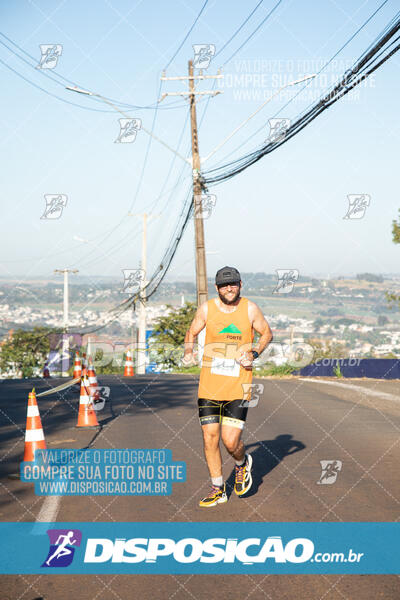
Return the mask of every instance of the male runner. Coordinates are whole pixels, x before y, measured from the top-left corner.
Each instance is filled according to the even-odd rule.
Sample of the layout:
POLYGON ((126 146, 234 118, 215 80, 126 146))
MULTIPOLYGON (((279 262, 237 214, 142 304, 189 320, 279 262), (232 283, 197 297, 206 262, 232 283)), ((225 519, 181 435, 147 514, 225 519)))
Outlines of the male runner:
POLYGON ((242 285, 240 273, 234 267, 224 267, 217 272, 215 280, 218 297, 202 304, 198 309, 185 338, 185 349, 183 364, 188 366, 196 363, 193 353, 194 338, 206 327, 206 332, 198 394, 199 417, 203 432, 204 452, 211 478, 212 486, 210 493, 198 503, 202 507, 209 507, 228 501, 222 473, 222 462, 219 442, 221 437, 225 447, 235 460, 235 493, 240 497, 249 490, 252 484, 251 470, 252 458, 250 454, 245 454, 245 448, 241 436, 246 418, 251 391, 252 371, 252 363, 272 340, 271 330, 260 309, 255 303, 239 295, 242 285), (252 349, 254 331, 260 334, 257 345, 252 349))

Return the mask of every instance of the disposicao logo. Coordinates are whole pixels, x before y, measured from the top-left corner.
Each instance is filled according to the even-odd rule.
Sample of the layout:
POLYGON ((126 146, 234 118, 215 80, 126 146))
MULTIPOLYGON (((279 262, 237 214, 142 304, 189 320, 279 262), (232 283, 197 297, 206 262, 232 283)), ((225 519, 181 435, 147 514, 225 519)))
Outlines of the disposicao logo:
POLYGON ((80 546, 82 538, 82 531, 75 529, 48 529, 47 533, 49 537, 50 545, 49 551, 46 559, 40 567, 66 567, 71 564, 74 556, 75 548, 80 546))
POLYGON ((172 557, 177 563, 233 563, 237 561, 248 565, 258 563, 264 563, 268 558, 272 559, 277 563, 302 563, 310 560, 314 551, 314 545, 312 541, 306 538, 294 538, 284 545, 280 536, 271 536, 264 540, 257 538, 248 538, 240 541, 234 538, 212 538, 202 541, 196 538, 184 538, 177 541, 167 538, 134 538, 130 539, 120 538, 113 540, 105 538, 91 538, 87 540, 84 563, 104 563, 110 560, 114 563, 156 563, 160 557, 172 557))

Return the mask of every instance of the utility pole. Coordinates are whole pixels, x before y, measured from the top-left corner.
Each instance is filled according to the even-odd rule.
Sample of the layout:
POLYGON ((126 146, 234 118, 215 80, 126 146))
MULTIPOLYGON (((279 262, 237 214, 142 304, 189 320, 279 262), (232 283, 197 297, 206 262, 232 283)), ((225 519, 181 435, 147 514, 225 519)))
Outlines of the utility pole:
POLYGON ((57 273, 63 273, 64 275, 63 309, 63 326, 62 353, 62 377, 68 377, 69 359, 69 339, 67 334, 69 325, 69 300, 68 277, 68 273, 76 273, 79 271, 76 269, 55 269, 54 272, 57 273))
POLYGON ((135 316, 135 309, 133 304, 132 307, 132 317, 131 338, 131 353, 133 358, 135 355, 135 349, 137 340, 136 337, 135 316))
POLYGON ((198 306, 207 301, 208 297, 208 289, 206 267, 206 262, 204 232, 204 226, 202 212, 202 194, 203 188, 200 177, 201 169, 198 140, 197 121, 195 91, 195 85, 193 77, 193 63, 191 59, 189 62, 189 88, 191 93, 189 97, 190 107, 191 129, 192 163, 193 191, 194 212, 196 275, 197 301, 198 306))
MULTIPOLYGON (((142 126, 142 130, 151 136, 185 162, 192 163, 193 191, 193 201, 195 216, 196 271, 197 295, 198 306, 208 298, 206 267, 204 233, 202 210, 201 193, 205 189, 201 176, 201 165, 218 151, 224 145, 261 110, 268 103, 285 88, 296 85, 316 76, 315 74, 307 75, 297 80, 289 82, 278 89, 249 117, 237 127, 207 156, 200 159, 199 153, 196 114, 196 96, 216 95, 222 93, 222 90, 195 91, 195 80, 218 79, 224 78, 219 69, 217 75, 206 75, 200 70, 198 75, 194 75, 193 61, 189 61, 189 76, 182 76, 166 77, 164 72, 161 78, 162 81, 189 81, 189 91, 173 92, 164 92, 158 102, 169 96, 182 96, 188 99, 190 104, 192 151, 192 160, 187 159, 159 138, 142 126)), ((128 119, 132 118, 106 98, 92 91, 72 86, 65 86, 68 90, 89 96, 97 97, 128 119)))
POLYGON ((167 92, 163 94, 162 99, 167 96, 180 95, 188 97, 190 107, 191 129, 192 165, 193 194, 194 216, 195 242, 196 283, 197 293, 197 305, 199 306, 208 299, 208 292, 204 230, 204 226, 202 212, 202 193, 204 188, 201 177, 201 161, 199 153, 196 107, 196 95, 215 95, 222 92, 218 91, 208 91, 196 92, 195 87, 195 79, 215 79, 224 77, 220 74, 213 76, 204 76, 201 70, 198 76, 194 75, 193 61, 191 59, 188 64, 188 76, 176 77, 168 77, 162 76, 161 80, 188 80, 189 84, 189 92, 167 92))

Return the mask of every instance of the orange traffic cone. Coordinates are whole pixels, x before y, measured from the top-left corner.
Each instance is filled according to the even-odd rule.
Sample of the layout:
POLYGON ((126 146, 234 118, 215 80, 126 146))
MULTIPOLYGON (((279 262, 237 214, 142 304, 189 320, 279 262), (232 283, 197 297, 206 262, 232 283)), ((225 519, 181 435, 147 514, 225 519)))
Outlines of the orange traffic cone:
POLYGON ((96 413, 93 407, 93 399, 90 393, 90 389, 89 382, 87 376, 85 372, 81 379, 80 397, 79 406, 78 421, 76 427, 89 427, 91 428, 96 427, 100 427, 97 419, 96 413))
POLYGON ((124 368, 124 376, 134 376, 133 362, 131 354, 129 350, 126 353, 126 358, 124 368))
POLYGON ((95 371, 91 357, 89 357, 88 364, 87 376, 89 381, 90 393, 94 401, 95 402, 99 399, 100 395, 98 383, 95 371))
POLYGON ((34 452, 38 449, 46 449, 46 445, 42 426, 38 407, 34 388, 28 397, 27 417, 25 437, 25 444, 23 461, 34 461, 34 452))
POLYGON ((50 372, 48 367, 48 363, 46 362, 43 369, 43 378, 50 378, 50 372))
POLYGON ((75 355, 74 367, 73 376, 74 379, 82 376, 82 372, 81 362, 78 350, 75 355))

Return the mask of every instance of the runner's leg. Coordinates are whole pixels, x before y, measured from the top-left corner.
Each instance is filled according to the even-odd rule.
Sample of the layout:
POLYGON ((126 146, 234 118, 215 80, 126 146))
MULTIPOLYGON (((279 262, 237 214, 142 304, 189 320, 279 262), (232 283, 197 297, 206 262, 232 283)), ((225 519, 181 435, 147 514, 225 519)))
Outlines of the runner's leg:
POLYGON ((222 414, 222 427, 221 436, 225 447, 235 460, 236 464, 241 464, 245 459, 245 448, 241 436, 247 416, 248 409, 247 405, 243 405, 243 401, 238 399, 224 403, 222 414))
POLYGON ((198 398, 200 424, 202 428, 204 448, 204 452, 212 483, 211 490, 207 496, 200 500, 199 505, 202 507, 210 507, 227 502, 226 488, 223 480, 222 469, 222 462, 219 444, 221 428, 221 417, 222 403, 202 398, 198 398))
POLYGON ((229 454, 237 461, 244 462, 245 456, 245 449, 243 441, 241 439, 242 429, 229 425, 223 424, 222 426, 221 437, 225 447, 229 454))
POLYGON ((241 436, 247 415, 248 407, 243 405, 243 400, 235 400, 227 402, 223 409, 222 418, 222 425, 221 436, 227 451, 231 454, 235 461, 235 482, 234 489, 236 494, 240 496, 246 493, 250 488, 252 484, 252 477, 251 473, 252 465, 252 458, 250 454, 245 454, 245 448, 241 436))
POLYGON ((202 425, 204 452, 209 472, 211 478, 216 478, 222 476, 222 459, 219 444, 221 427, 220 423, 209 423, 211 424, 202 425))

